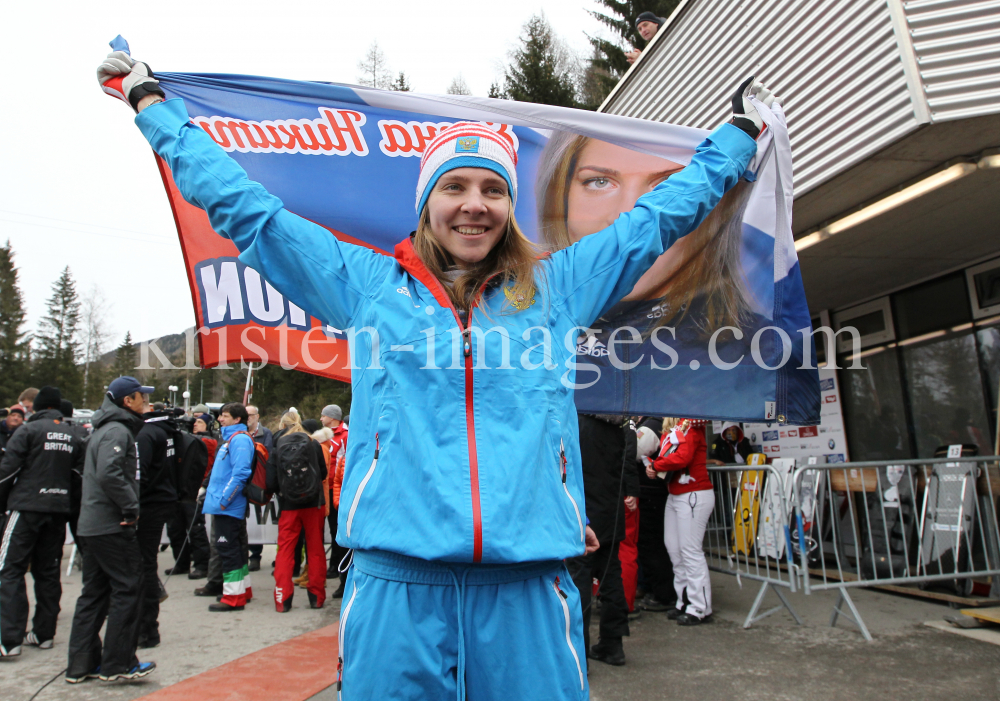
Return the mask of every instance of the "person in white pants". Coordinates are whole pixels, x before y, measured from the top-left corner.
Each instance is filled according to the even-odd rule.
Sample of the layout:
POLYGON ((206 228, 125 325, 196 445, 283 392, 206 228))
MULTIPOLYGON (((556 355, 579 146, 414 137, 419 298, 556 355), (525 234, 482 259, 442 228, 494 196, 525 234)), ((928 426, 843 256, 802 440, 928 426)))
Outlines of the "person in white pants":
POLYGON ((708 520, 714 508, 715 500, 706 465, 707 448, 703 421, 666 419, 659 454, 654 460, 647 459, 647 474, 651 477, 657 476, 669 480, 669 494, 664 515, 664 541, 673 565, 675 590, 678 596, 676 609, 668 613, 668 618, 676 619, 679 625, 697 625, 708 621, 712 613, 710 575, 703 548, 703 542, 708 520))
POLYGON ((682 614, 695 617, 701 622, 712 613, 711 588, 708 565, 703 548, 704 533, 715 503, 713 490, 709 489, 670 495, 667 500, 664 518, 664 541, 674 566, 674 585, 678 598, 678 608, 682 614))

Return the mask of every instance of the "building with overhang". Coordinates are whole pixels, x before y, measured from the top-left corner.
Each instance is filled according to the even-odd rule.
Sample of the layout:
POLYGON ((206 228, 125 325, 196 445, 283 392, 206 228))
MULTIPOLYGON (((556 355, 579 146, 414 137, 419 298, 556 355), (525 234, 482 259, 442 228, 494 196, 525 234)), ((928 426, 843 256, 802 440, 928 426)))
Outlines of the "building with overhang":
MULTIPOLYGON (((1000 381, 1000 4, 992 0, 683 0, 602 106, 605 112, 709 129, 723 122, 730 114, 729 96, 742 79, 753 73, 779 95, 787 117, 795 167, 793 231, 814 326, 856 327, 860 333, 862 369, 838 371, 850 456, 852 460, 930 457, 938 445, 976 443, 982 454, 994 454, 1000 381)), ((855 359, 851 345, 839 339, 838 364, 842 369, 855 359)))

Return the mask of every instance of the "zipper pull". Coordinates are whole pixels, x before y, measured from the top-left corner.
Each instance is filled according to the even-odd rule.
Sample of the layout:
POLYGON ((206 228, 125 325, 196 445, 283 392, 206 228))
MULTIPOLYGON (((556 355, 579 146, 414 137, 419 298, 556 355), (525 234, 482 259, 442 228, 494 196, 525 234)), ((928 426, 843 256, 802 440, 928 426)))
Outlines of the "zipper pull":
POLYGON ((567 461, 565 455, 564 447, 564 443, 562 439, 560 441, 560 464, 562 475, 562 483, 565 485, 567 481, 567 461))
MULTIPOLYGON (((462 331, 463 341, 464 356, 468 358, 471 354, 471 327, 467 328, 462 331)), ((471 318, 469 323, 471 324, 471 318)))
POLYGON ((377 432, 376 434, 376 446, 374 455, 374 459, 377 460, 379 456, 380 449, 379 444, 379 438, 377 432))
POLYGON ((568 600, 568 596, 562 591, 559 585, 560 580, 558 576, 555 579, 554 586, 556 591, 564 600, 568 600))
POLYGON ((337 692, 341 691, 342 685, 342 678, 343 662, 342 657, 339 656, 337 666, 337 692))

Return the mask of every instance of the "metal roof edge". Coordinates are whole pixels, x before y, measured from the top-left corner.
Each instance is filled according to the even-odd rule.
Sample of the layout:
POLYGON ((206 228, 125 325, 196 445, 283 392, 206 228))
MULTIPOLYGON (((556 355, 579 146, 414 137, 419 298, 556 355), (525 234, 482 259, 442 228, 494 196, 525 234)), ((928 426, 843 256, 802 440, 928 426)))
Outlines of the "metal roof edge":
POLYGON ((634 73, 639 69, 647 55, 654 53, 658 48, 664 36, 668 33, 670 28, 682 15, 686 10, 689 4, 693 4, 694 0, 682 0, 640 54, 639 59, 631 65, 629 69, 618 82, 596 111, 603 112, 610 106, 620 91, 625 86, 630 82, 634 73))

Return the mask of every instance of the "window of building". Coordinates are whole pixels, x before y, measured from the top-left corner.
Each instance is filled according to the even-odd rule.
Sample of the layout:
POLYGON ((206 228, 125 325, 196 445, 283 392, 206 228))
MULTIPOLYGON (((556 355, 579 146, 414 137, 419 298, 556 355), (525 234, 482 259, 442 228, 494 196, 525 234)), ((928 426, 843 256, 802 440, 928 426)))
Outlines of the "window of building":
POLYGON ((977 445, 980 455, 991 454, 990 429, 976 344, 975 333, 968 332, 960 335, 902 348, 903 358, 918 457, 932 457, 937 447, 961 443, 977 445))
POLYGON ((888 348, 861 358, 865 370, 841 370, 840 377, 845 426, 851 457, 854 461, 905 458, 912 457, 906 418, 899 363, 895 349, 888 348))
POLYGON ((897 339, 902 340, 913 338, 944 329, 948 329, 968 322, 972 319, 968 296, 968 287, 964 273, 956 273, 916 286, 893 295, 894 317, 897 329, 897 339))

